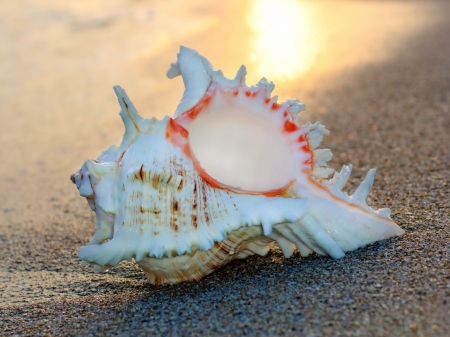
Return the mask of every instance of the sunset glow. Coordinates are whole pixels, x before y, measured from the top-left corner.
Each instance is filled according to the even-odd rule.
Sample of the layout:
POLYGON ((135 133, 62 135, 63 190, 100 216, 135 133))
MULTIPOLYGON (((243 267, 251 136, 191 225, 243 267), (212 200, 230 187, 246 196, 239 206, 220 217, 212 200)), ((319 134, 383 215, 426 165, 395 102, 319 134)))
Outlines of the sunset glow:
POLYGON ((251 11, 248 16, 248 22, 254 35, 254 39, 251 44, 252 52, 252 60, 257 64, 259 73, 267 77, 271 80, 281 79, 293 80, 302 74, 314 65, 321 43, 320 35, 314 21, 314 9, 313 4, 298 2, 294 0, 264 0, 253 2, 251 11))

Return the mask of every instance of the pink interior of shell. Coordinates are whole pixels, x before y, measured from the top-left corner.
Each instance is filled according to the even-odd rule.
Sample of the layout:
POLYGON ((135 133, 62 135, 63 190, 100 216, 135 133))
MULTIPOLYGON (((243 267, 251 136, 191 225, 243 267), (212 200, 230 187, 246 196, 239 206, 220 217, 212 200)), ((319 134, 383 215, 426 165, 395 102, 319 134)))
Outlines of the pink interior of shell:
POLYGON ((240 192, 245 192, 254 194, 275 195, 281 194, 296 178, 296 174, 303 170, 312 168, 312 155, 306 137, 306 132, 303 127, 295 125, 288 111, 289 106, 284 104, 280 105, 274 102, 268 97, 264 88, 252 91, 242 86, 231 89, 223 88, 214 83, 198 104, 169 123, 166 136, 192 159, 200 176, 214 186, 240 192))

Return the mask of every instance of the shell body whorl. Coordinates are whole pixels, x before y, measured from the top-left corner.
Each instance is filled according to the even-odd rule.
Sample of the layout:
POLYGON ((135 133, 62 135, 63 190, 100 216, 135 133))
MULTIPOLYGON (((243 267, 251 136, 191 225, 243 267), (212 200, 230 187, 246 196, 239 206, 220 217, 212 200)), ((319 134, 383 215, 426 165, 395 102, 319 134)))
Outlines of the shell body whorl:
POLYGON ((303 257, 313 252, 339 259, 347 252, 375 241, 402 234, 402 230, 391 220, 387 209, 375 211, 364 203, 373 181, 375 171, 371 170, 353 195, 349 196, 341 191, 351 172, 351 166, 346 166, 330 180, 322 180, 333 171, 325 166, 331 158, 331 151, 317 148, 327 131, 320 123, 299 125, 296 115, 305 107, 297 99, 278 104, 271 95, 274 85, 263 78, 254 88, 245 86, 245 67, 241 67, 234 80, 226 79, 220 71, 214 71, 210 63, 193 50, 182 47, 177 62, 171 65, 168 77, 182 75, 186 90, 173 118, 167 117, 161 120, 141 118, 121 87, 114 87, 122 109, 120 115, 125 123, 125 132, 121 145, 108 148, 97 160, 87 160, 71 178, 97 215, 96 231, 89 245, 79 249, 79 258, 93 265, 96 272, 116 265, 121 261, 135 259, 153 284, 173 283, 200 279, 234 259, 254 254, 265 255, 271 243, 276 242, 282 249, 286 257, 291 257, 296 246, 303 257))

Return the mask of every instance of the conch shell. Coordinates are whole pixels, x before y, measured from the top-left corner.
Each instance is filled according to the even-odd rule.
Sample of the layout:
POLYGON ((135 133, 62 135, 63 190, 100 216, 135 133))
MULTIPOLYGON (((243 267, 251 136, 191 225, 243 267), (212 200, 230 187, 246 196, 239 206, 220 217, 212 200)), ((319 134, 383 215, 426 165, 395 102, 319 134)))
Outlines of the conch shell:
POLYGON ((278 243, 287 259, 298 248, 303 257, 313 253, 339 259, 347 252, 377 241, 405 233, 391 220, 389 209, 374 210, 365 203, 376 171, 372 168, 352 196, 340 191, 350 176, 352 165, 346 166, 330 180, 323 180, 334 171, 325 166, 332 156, 330 150, 317 148, 323 137, 329 133, 320 123, 299 125, 297 114, 306 107, 296 99, 279 104, 271 95, 274 85, 263 78, 254 86, 248 87, 245 83, 246 68, 242 66, 234 79, 226 79, 220 71, 214 71, 210 63, 195 51, 182 46, 177 60, 166 73, 170 79, 181 74, 186 89, 173 117, 144 119, 139 114, 123 89, 118 86, 114 88, 122 109, 120 114, 125 125, 125 133, 120 146, 112 145, 95 160, 87 160, 71 178, 96 215, 96 230, 90 244, 79 249, 79 257, 99 272, 117 265, 120 261, 133 259, 141 266, 151 284, 160 284, 199 280, 236 258, 241 259, 253 254, 266 255, 272 242, 278 243))

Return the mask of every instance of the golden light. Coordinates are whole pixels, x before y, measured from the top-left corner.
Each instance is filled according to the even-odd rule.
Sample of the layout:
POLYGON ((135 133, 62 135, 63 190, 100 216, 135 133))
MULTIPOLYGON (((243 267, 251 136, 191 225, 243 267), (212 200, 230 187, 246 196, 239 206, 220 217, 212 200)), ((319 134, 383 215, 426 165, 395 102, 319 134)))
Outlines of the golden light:
POLYGON ((257 65, 257 69, 261 75, 267 76, 269 80, 293 80, 300 76, 314 65, 322 40, 314 17, 316 13, 314 4, 289 0, 254 0, 248 18, 248 22, 254 35, 254 39, 251 44, 252 52, 252 59, 257 65))

